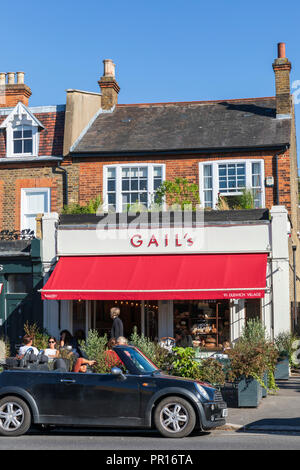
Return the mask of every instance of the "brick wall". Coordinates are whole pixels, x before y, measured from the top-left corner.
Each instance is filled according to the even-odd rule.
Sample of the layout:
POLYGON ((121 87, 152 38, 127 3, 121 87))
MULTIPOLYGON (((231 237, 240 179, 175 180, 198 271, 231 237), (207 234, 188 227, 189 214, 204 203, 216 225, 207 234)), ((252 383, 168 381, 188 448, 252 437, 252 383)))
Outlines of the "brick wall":
POLYGON ((40 188, 45 187, 51 189, 51 211, 56 211, 60 212, 63 206, 63 184, 62 175, 57 173, 53 173, 53 164, 39 167, 30 165, 25 168, 13 168, 9 166, 5 168, 0 167, 0 229, 12 230, 16 230, 20 229, 21 207, 21 188, 40 188))
MULTIPOLYGON (((172 156, 161 158, 145 158, 137 157, 129 159, 96 158, 88 157, 80 159, 73 158, 73 180, 72 187, 69 187, 69 199, 82 204, 86 203, 100 194, 103 195, 103 166, 107 164, 142 163, 164 163, 166 166, 166 179, 171 180, 178 176, 187 178, 192 182, 199 184, 199 162, 227 159, 236 159, 255 158, 264 160, 265 176, 273 176, 275 183, 274 187, 265 187, 266 207, 271 208, 276 202, 276 178, 275 151, 267 153, 262 152, 240 153, 226 153, 213 155, 172 156)), ((286 205, 287 209, 291 212, 291 197, 290 174, 291 170, 290 161, 290 153, 288 149, 284 154, 280 155, 278 161, 278 167, 280 179, 279 188, 280 204, 286 205)))

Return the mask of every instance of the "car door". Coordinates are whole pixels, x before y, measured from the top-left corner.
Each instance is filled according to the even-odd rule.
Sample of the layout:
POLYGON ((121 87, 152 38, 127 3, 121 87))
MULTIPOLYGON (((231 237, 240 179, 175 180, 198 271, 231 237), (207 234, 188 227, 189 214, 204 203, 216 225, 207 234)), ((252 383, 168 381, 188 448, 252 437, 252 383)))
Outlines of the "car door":
POLYGON ((66 423, 93 425, 99 424, 116 425, 137 423, 141 420, 140 411, 140 390, 138 377, 134 375, 126 375, 124 378, 110 374, 78 373, 54 373, 57 377, 57 383, 55 389, 55 407, 56 411, 64 419, 66 423))

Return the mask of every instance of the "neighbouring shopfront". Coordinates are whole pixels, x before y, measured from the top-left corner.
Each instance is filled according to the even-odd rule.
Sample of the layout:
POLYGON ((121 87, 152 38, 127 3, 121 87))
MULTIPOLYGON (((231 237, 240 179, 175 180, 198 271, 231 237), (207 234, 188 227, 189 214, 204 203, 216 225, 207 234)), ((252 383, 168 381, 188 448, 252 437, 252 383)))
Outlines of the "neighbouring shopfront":
POLYGON ((6 239, 0 240, 0 338, 2 337, 9 341, 11 353, 14 354, 21 343, 24 332, 24 324, 27 322, 42 327, 43 325, 43 305, 39 291, 43 284, 43 276, 41 258, 41 240, 28 236, 22 232, 7 232, 1 236, 6 239))
POLYGON ((172 337, 179 332, 190 336, 193 346, 210 351, 223 349, 224 343, 235 341, 239 336, 248 318, 261 317, 271 336, 290 329, 289 301, 287 212, 279 206, 270 213, 265 210, 241 211, 209 211, 202 222, 180 225, 179 221, 174 221, 168 226, 164 223, 149 227, 149 220, 138 220, 134 227, 131 221, 125 223, 108 216, 62 216, 56 229, 57 214, 48 214, 43 221, 43 242, 46 247, 44 263, 49 267, 46 282, 41 292, 44 303, 44 326, 55 335, 64 327, 71 331, 95 329, 109 337, 111 328, 110 309, 115 306, 120 307, 125 336, 130 337, 134 329, 157 341, 164 337, 172 337), (52 239, 58 239, 55 246, 49 244, 52 239), (280 297, 277 291, 280 285, 280 297))

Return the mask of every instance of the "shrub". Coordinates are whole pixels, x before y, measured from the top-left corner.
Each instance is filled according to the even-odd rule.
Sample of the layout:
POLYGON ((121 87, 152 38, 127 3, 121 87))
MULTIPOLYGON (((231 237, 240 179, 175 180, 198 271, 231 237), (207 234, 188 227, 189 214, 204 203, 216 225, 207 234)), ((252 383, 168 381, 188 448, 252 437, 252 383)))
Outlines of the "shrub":
POLYGON ((93 367, 94 372, 99 373, 106 373, 110 372, 110 368, 105 360, 105 356, 104 354, 106 349, 107 341, 107 337, 106 333, 102 338, 99 334, 97 330, 89 330, 86 340, 80 342, 80 348, 86 355, 89 360, 95 360, 96 364, 93 367))
POLYGON ((72 203, 63 207, 62 214, 95 214, 98 212, 99 208, 102 204, 102 200, 101 196, 99 196, 95 198, 90 200, 86 205, 81 205, 77 203, 72 203))
POLYGON ((151 340, 151 339, 141 334, 140 336, 137 332, 137 327, 134 327, 133 333, 130 337, 130 344, 134 345, 139 349, 160 369, 165 371, 169 371, 171 366, 171 355, 167 350, 151 340))
POLYGON ((24 325, 24 330, 25 334, 26 334, 33 337, 33 346, 34 346, 39 350, 46 349, 48 346, 48 339, 50 335, 49 334, 46 329, 40 329, 36 323, 30 324, 29 325, 28 320, 24 325))
POLYGON ((217 360, 213 358, 208 358, 202 360, 199 365, 200 373, 199 379, 204 382, 207 382, 214 386, 221 386, 225 384, 225 375, 222 364, 217 360))
POLYGON ((173 350, 174 355, 173 358, 170 371, 171 371, 172 375, 177 376, 194 379, 195 380, 201 380, 201 374, 199 364, 195 360, 195 350, 192 348, 175 347, 173 350))
POLYGON ((290 365, 293 366, 293 356, 297 349, 295 343, 297 340, 297 336, 289 332, 280 332, 275 339, 275 345, 279 355, 279 357, 283 358, 284 357, 288 357, 289 359, 290 365))

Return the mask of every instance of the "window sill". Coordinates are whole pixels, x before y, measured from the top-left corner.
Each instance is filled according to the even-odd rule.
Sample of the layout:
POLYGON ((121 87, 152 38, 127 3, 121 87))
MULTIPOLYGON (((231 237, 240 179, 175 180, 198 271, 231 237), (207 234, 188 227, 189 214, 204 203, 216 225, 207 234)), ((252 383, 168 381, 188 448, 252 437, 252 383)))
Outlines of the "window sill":
POLYGON ((36 162, 57 161, 62 161, 64 157, 52 156, 23 156, 21 157, 0 157, 0 164, 15 163, 22 162, 20 163, 36 162))

